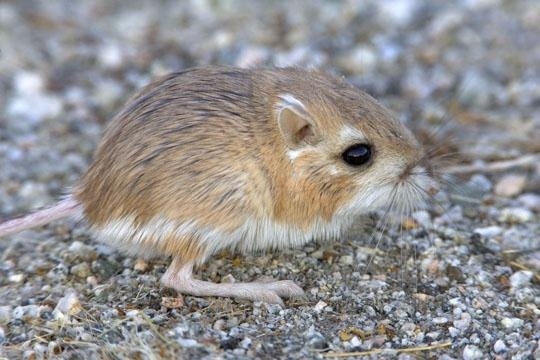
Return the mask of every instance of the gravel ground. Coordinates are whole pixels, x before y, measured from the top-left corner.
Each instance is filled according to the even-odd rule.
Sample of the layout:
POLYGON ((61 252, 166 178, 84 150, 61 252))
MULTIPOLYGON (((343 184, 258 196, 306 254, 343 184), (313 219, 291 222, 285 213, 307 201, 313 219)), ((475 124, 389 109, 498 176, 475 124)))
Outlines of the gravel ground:
POLYGON ((294 280, 306 290, 306 299, 286 301, 285 307, 226 299, 186 297, 183 303, 175 292, 160 287, 158 281, 167 264, 167 259, 145 262, 125 256, 91 239, 83 225, 67 220, 0 240, 0 358, 124 358, 147 359, 176 358, 316 358, 358 351, 374 358, 540 359, 540 224, 540 164, 497 172, 485 170, 484 164, 540 152, 540 5, 539 1, 465 0, 453 2, 415 0, 274 2, 250 1, 98 1, 41 1, 0 2, 0 220, 49 204, 68 190, 88 164, 104 125, 134 90, 160 74, 196 65, 209 64, 314 66, 344 76, 381 100, 419 133, 434 131, 445 140, 450 136, 463 161, 473 161, 481 171, 447 181, 453 185, 439 195, 433 210, 416 213, 402 224, 403 230, 376 230, 376 217, 367 220, 363 230, 333 243, 315 244, 282 253, 238 257, 224 253, 199 270, 199 276, 212 281, 247 281, 263 277, 294 280))

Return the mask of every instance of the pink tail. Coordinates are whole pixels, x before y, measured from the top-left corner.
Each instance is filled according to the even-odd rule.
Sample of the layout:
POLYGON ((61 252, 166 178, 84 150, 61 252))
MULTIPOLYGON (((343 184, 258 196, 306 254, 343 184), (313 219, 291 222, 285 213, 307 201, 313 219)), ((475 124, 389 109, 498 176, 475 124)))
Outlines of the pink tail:
POLYGON ((80 209, 80 205, 70 194, 70 196, 54 205, 52 207, 37 211, 36 212, 23 217, 10 220, 4 223, 0 224, 0 238, 12 234, 19 232, 23 230, 40 226, 47 224, 53 221, 76 213, 80 209))

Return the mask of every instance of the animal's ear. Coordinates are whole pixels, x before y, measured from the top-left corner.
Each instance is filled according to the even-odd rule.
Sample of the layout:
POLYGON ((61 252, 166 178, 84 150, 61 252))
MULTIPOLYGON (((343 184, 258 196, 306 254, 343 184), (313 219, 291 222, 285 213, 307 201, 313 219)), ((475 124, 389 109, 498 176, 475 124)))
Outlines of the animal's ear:
POLYGON ((297 148, 304 144, 312 144, 315 140, 315 134, 314 123, 311 115, 302 102, 290 94, 281 94, 276 105, 276 114, 279 130, 285 142, 289 148, 297 148))

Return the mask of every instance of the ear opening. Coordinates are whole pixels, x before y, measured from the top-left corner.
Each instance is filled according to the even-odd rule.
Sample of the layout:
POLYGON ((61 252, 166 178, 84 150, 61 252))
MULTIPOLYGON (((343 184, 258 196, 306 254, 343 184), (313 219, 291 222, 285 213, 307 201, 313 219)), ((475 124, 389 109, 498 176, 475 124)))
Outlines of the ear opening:
POLYGON ((297 148, 305 144, 310 144, 315 141, 314 124, 311 116, 302 102, 290 94, 284 94, 279 96, 280 101, 276 105, 276 114, 279 130, 285 142, 289 148, 297 148))

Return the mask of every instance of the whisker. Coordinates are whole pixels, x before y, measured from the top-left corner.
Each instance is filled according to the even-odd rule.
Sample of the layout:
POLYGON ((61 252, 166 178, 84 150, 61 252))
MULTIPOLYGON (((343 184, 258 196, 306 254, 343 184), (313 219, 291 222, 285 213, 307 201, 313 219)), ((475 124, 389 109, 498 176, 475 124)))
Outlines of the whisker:
MULTIPOLYGON (((389 221, 388 215, 395 204, 396 198, 398 192, 396 187, 393 187, 390 193, 390 198, 388 206, 385 211, 380 218, 375 227, 376 232, 371 235, 368 241, 368 247, 372 247, 373 242, 378 235, 375 245, 375 250, 377 249, 383 236, 389 221), (382 230, 380 227, 382 224, 382 230)), ((374 253, 369 257, 365 267, 365 271, 367 272, 376 254, 374 253)))

